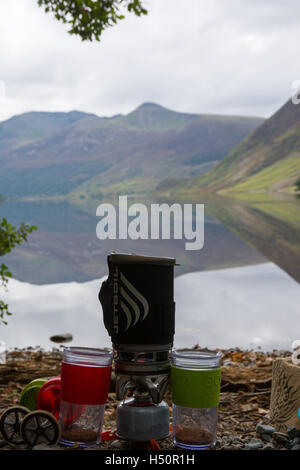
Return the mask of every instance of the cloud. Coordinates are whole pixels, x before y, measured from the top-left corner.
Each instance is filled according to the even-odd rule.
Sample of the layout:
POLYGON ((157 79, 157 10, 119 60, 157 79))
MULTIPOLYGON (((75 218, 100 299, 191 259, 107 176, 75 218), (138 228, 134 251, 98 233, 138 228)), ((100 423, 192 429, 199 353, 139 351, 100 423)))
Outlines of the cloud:
POLYGON ((260 1, 232 0, 228 3, 221 0, 202 1, 190 0, 184 3, 180 0, 146 0, 149 16, 138 18, 128 14, 126 19, 104 33, 101 43, 84 43, 78 38, 67 34, 65 25, 60 24, 38 7, 36 0, 18 1, 2 0, 0 4, 0 79, 6 84, 6 100, 0 102, 0 119, 29 110, 58 110, 65 111, 77 109, 102 115, 110 115, 129 112, 144 101, 153 101, 173 109, 188 112, 203 112, 268 116, 277 110, 291 95, 291 83, 300 78, 298 55, 300 4, 293 0, 286 2, 274 0, 260 1))

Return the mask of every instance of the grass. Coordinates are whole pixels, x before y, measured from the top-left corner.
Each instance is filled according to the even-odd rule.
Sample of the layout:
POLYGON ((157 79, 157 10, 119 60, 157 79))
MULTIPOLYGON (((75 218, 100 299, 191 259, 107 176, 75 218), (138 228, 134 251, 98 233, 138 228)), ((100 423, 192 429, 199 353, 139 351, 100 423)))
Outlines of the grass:
POLYGON ((135 178, 130 178, 124 179, 118 183, 106 184, 101 185, 101 183, 96 181, 90 181, 89 184, 85 184, 68 194, 66 200, 70 203, 80 207, 84 210, 94 214, 96 206, 104 202, 112 202, 120 195, 135 195, 136 197, 140 197, 155 190, 158 180, 150 178, 137 177, 135 178))
POLYGON ((295 226, 300 228, 300 202, 292 201, 274 201, 270 203, 264 203, 252 204, 252 208, 253 206, 262 212, 288 224, 295 226))
POLYGON ((140 177, 132 178, 123 180, 120 182, 106 186, 101 190, 103 194, 107 195, 114 194, 112 195, 121 194, 141 193, 148 192, 154 190, 158 181, 154 179, 150 178, 140 177))
POLYGON ((296 153, 292 156, 282 160, 249 177, 246 181, 240 183, 225 191, 228 193, 235 192, 248 192, 263 191, 267 192, 272 190, 272 186, 276 185, 281 182, 284 188, 284 180, 288 178, 289 182, 287 185, 290 185, 290 180, 295 178, 295 181, 300 174, 300 154, 296 153))

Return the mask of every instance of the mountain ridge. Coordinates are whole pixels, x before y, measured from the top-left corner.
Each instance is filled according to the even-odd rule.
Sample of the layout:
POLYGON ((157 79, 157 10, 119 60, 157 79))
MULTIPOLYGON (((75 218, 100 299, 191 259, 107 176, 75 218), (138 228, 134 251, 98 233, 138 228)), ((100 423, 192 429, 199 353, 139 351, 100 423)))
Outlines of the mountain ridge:
POLYGON ((167 178, 187 177, 201 173, 214 165, 239 142, 262 122, 261 118, 179 113, 168 109, 154 103, 144 103, 127 115, 103 118, 96 115, 74 111, 67 113, 30 112, 0 123, 0 159, 2 170, 0 177, 1 192, 7 197, 51 197, 70 194, 71 199, 81 202, 94 198, 101 193, 153 191, 161 180, 167 178))

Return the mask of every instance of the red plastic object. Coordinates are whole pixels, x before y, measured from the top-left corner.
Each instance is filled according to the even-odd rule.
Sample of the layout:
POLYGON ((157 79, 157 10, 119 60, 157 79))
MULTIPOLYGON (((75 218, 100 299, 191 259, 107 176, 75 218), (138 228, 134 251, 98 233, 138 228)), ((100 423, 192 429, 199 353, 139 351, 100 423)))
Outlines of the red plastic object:
POLYGON ((83 366, 62 362, 61 377, 62 382, 61 393, 61 399, 65 402, 76 404, 91 405, 96 405, 105 404, 107 399, 110 384, 111 370, 111 366, 83 366))
POLYGON ((49 379, 40 389, 37 396, 37 410, 44 410, 49 412, 54 415, 57 420, 59 417, 60 403, 61 381, 61 377, 60 376, 49 379))
POLYGON ((161 450, 161 448, 158 443, 155 439, 151 439, 149 443, 148 449, 151 450, 161 450))
POLYGON ((112 441, 118 439, 117 435, 116 434, 116 430, 112 431, 113 430, 108 430, 103 432, 102 431, 101 437, 101 441, 103 442, 108 441, 112 441))

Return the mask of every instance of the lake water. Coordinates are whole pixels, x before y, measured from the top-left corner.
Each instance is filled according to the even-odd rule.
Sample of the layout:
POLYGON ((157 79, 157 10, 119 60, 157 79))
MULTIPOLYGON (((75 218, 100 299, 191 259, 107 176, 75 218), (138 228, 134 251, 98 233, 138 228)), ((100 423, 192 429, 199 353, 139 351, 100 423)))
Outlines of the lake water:
MULTIPOLYGON (((182 275, 175 279, 176 323, 175 346, 181 347, 192 346, 197 343, 202 346, 227 348, 236 346, 251 348, 260 347, 265 350, 276 348, 289 349, 292 341, 297 338, 300 298, 299 284, 273 263, 259 265, 204 272, 195 272, 182 275)), ((8 326, 0 326, 0 339, 4 340, 9 347, 41 346, 48 349, 55 345, 48 340, 51 335, 69 332, 73 334, 74 340, 70 345, 101 347, 110 345, 110 340, 102 321, 102 310, 97 298, 98 290, 103 279, 81 283, 70 283, 52 284, 39 286, 15 280, 10 281, 9 290, 4 297, 14 314, 10 317, 8 326)))
POLYGON ((175 271, 176 323, 175 345, 180 346, 191 346, 197 343, 204 347, 261 347, 266 350, 277 348, 289 348, 297 333, 300 299, 300 200, 296 198, 271 199, 264 194, 260 201, 256 195, 254 202, 213 200, 205 203, 205 238, 204 249, 197 251, 185 251, 183 240, 97 240, 95 230, 98 220, 96 216, 66 202, 34 202, 10 201, 1 206, 0 217, 6 216, 11 223, 18 224, 23 220, 38 225, 38 231, 29 237, 29 241, 2 258, 12 271, 15 278, 9 284, 9 292, 1 294, 0 298, 8 302, 14 316, 8 318, 9 326, 0 326, 0 339, 4 339, 9 347, 41 346, 48 349, 54 346, 49 340, 51 335, 69 332, 75 336, 72 344, 100 347, 110 345, 110 340, 103 325, 101 308, 97 298, 101 278, 107 273, 106 257, 111 250, 143 254, 174 257, 180 265, 175 271))

